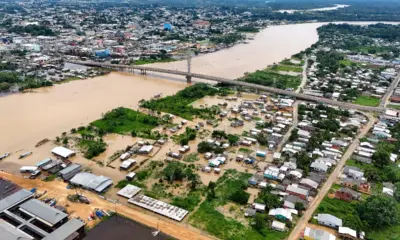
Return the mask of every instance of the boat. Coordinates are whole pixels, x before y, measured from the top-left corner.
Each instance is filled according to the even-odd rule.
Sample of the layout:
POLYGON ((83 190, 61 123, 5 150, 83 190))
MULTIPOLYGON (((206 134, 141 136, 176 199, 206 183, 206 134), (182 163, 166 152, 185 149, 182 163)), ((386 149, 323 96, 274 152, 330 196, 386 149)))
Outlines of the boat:
POLYGON ((0 160, 4 159, 11 155, 10 153, 6 153, 2 155, 0 155, 0 160))
POLYGON ((32 152, 30 151, 28 152, 26 152, 20 155, 19 158, 20 159, 21 159, 28 156, 32 154, 32 152))

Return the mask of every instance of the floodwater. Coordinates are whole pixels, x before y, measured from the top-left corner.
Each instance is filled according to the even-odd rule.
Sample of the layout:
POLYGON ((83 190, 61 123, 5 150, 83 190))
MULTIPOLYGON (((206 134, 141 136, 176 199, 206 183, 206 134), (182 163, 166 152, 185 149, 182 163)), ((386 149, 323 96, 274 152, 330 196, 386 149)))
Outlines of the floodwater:
MULTIPOLYGON (((175 77, 180 81, 172 81, 161 79, 161 76, 153 75, 144 76, 121 73, 112 73, 106 76, 71 82, 37 90, 28 93, 12 95, 0 98, 1 117, 0 124, 0 153, 7 152, 33 151, 35 156, 35 144, 45 138, 53 139, 63 132, 67 132, 71 129, 87 124, 96 119, 100 118, 101 114, 120 106, 135 108, 141 99, 148 99, 159 93, 166 95, 172 94, 186 86, 183 82, 183 77, 175 77)), ((260 32, 249 44, 240 44, 230 48, 213 53, 192 58, 192 72, 202 73, 231 78, 241 77, 244 73, 264 68, 268 65, 278 62, 308 47, 318 40, 316 28, 322 23, 311 23, 313 24, 287 25, 269 27, 260 32)), ((152 65, 173 69, 186 69, 186 61, 152 65)))
POLYGON ((336 10, 342 8, 348 7, 351 5, 335 4, 335 6, 331 7, 317 8, 313 9, 301 10, 292 10, 294 9, 286 10, 279 10, 275 12, 286 13, 284 12, 291 14, 295 12, 299 12, 312 11, 312 12, 319 11, 329 11, 336 10))

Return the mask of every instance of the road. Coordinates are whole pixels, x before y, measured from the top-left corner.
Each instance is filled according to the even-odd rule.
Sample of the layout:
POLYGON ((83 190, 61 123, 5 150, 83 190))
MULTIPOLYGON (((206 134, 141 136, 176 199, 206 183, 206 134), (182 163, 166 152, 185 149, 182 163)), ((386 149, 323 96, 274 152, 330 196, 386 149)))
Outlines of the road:
POLYGON ((393 91, 397 86, 399 84, 400 78, 400 74, 398 73, 395 79, 391 84, 387 90, 380 103, 380 107, 385 107, 387 102, 391 96, 393 92, 393 91))
MULTIPOLYGON (((44 197, 53 197, 57 199, 57 203, 64 206, 67 206, 67 210, 72 217, 80 217, 85 220, 96 208, 99 208, 105 210, 117 211, 119 213, 145 225, 153 228, 157 228, 161 231, 177 239, 204 240, 208 240, 215 239, 205 235, 199 230, 181 223, 176 222, 172 220, 166 219, 158 215, 152 214, 145 210, 134 206, 125 206, 128 205, 127 200, 125 205, 121 203, 115 204, 100 198, 94 193, 84 190, 79 190, 80 192, 91 200, 91 204, 74 203, 67 200, 67 196, 70 194, 76 194, 75 190, 69 189, 66 188, 67 184, 61 181, 57 180, 46 182, 38 179, 34 180, 28 179, 5 172, 0 171, 0 177, 11 181, 26 189, 37 188, 37 191, 41 193, 46 190, 47 192, 44 197)), ((91 221, 87 223, 88 227, 95 225, 95 221, 91 221)))
POLYGON ((281 150, 283 146, 288 140, 291 134, 292 130, 296 128, 298 123, 298 109, 299 101, 296 101, 293 106, 293 121, 292 125, 288 131, 283 137, 279 144, 278 145, 276 149, 276 152, 281 152, 281 150))
POLYGON ((342 157, 341 161, 337 165, 333 172, 330 175, 325 183, 319 191, 316 197, 309 207, 304 213, 289 236, 288 240, 298 240, 303 229, 304 229, 312 215, 323 199, 328 192, 332 185, 334 183, 341 172, 343 167, 345 164, 347 159, 349 159, 354 151, 357 147, 359 143, 359 139, 365 136, 374 124, 375 119, 372 115, 368 115, 369 121, 361 130, 354 141, 352 142, 342 157))
POLYGON ((308 59, 307 56, 304 60, 303 70, 302 75, 302 81, 298 88, 296 90, 297 93, 301 93, 300 92, 305 86, 307 82, 307 73, 308 63, 308 59))

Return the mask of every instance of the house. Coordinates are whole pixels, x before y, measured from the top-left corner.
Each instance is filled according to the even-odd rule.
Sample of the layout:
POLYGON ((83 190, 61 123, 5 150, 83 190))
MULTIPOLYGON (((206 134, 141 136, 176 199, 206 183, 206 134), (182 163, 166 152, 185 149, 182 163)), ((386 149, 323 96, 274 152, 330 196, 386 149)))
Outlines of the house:
POLYGON ((354 230, 350 228, 346 227, 339 227, 338 231, 339 235, 342 239, 354 240, 358 239, 357 236, 357 232, 354 230))
POLYGON ((273 216, 279 220, 286 221, 292 221, 292 217, 291 212, 289 209, 279 208, 275 208, 277 209, 271 209, 268 214, 269 216, 273 216))
POLYGON ((283 232, 284 230, 285 232, 285 223, 284 223, 277 221, 274 220, 272 223, 271 228, 275 230, 283 232))
POLYGON ((55 155, 60 157, 66 159, 75 155, 75 152, 71 150, 61 146, 60 146, 53 148, 51 152, 55 155))
POLYGON ((298 203, 302 203, 305 208, 307 208, 308 204, 309 203, 305 200, 293 195, 287 195, 283 197, 283 200, 286 202, 290 202, 294 204, 298 203))
POLYGON ((250 186, 251 185, 256 186, 259 182, 263 180, 263 176, 259 174, 254 174, 249 180, 248 182, 250 186))
POLYGON ((72 178, 74 176, 81 171, 81 165, 77 164, 72 164, 67 167, 63 169, 59 172, 59 174, 64 180, 68 180, 72 178))
POLYGON ((251 208, 247 208, 245 211, 245 217, 254 217, 256 214, 256 210, 251 208))
POLYGON ((77 186, 100 193, 103 192, 113 184, 113 182, 110 178, 103 176, 97 176, 93 174, 87 172, 83 172, 75 175, 70 181, 71 184, 77 186))
POLYGON ((318 214, 317 218, 318 224, 323 225, 334 228, 336 228, 336 229, 342 226, 342 219, 340 219, 330 214, 318 214))
POLYGON ((266 206, 265 204, 255 203, 254 203, 251 205, 253 209, 254 208, 257 212, 261 212, 261 213, 265 212, 266 206))
POLYGON ((335 194, 335 198, 336 198, 347 201, 358 200, 361 198, 361 194, 355 191, 348 188, 342 188, 338 190, 337 190, 335 194))
POLYGON ((346 187, 351 188, 352 188, 355 186, 357 186, 357 189, 360 191, 365 192, 369 192, 370 190, 370 184, 364 180, 361 180, 349 178, 345 178, 341 180, 341 184, 346 187))
POLYGON ((142 146, 139 150, 139 152, 138 150, 139 154, 148 154, 153 150, 153 146, 151 145, 144 145, 146 146, 142 146))
POLYGON ((318 183, 308 178, 304 178, 300 180, 299 185, 303 186, 310 189, 317 189, 319 185, 318 183))
POLYGON ((286 192, 290 194, 291 195, 297 196, 302 199, 307 200, 309 192, 308 190, 301 188, 297 185, 293 184, 291 185, 290 185, 286 188, 286 192))
POLYGON ((362 179, 364 175, 364 173, 360 168, 352 166, 345 166, 343 170, 343 173, 350 177, 354 179, 362 179))
POLYGON ((315 171, 320 172, 324 172, 325 174, 328 170, 328 166, 322 163, 318 162, 316 162, 314 161, 311 165, 310 167, 315 171))
POLYGON ((314 229, 309 227, 306 227, 302 235, 302 236, 304 239, 305 240, 335 240, 336 238, 336 237, 328 232, 321 230, 314 229))

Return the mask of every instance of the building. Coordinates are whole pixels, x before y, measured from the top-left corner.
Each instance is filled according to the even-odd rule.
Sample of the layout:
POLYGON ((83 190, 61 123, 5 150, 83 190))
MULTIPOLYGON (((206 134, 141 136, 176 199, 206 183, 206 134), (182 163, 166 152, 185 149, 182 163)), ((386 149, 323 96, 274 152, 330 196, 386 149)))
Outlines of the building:
POLYGON ((81 171, 81 165, 77 164, 72 164, 67 167, 63 169, 59 172, 60 177, 67 181, 71 179, 74 176, 81 171))
POLYGON ((286 230, 285 225, 286 224, 278 221, 273 220, 275 221, 272 222, 271 228, 278 231, 282 231, 282 232, 286 230))
POLYGON ((291 212, 289 209, 279 208, 275 208, 277 209, 271 209, 268 214, 269 216, 273 216, 279 220, 286 221, 292 221, 292 217, 291 212))
POLYGON ((314 229, 309 227, 306 227, 302 235, 305 240, 335 240, 336 238, 336 237, 328 232, 321 230, 314 229))
POLYGON ((152 149, 153 151, 153 146, 151 145, 144 145, 146 146, 142 146, 139 150, 138 152, 141 154, 147 154, 151 153, 152 149))
POLYGON ((335 198, 336 198, 347 201, 358 200, 361 198, 361 194, 355 191, 348 188, 342 188, 338 190, 337 190, 335 194, 335 198))
POLYGON ((58 173, 65 181, 67 181, 72 178, 76 174, 81 171, 82 167, 81 165, 77 164, 72 164, 62 170, 58 173))
POLYGON ((318 214, 317 219, 317 220, 320 225, 324 225, 329 227, 336 228, 336 229, 342 226, 342 219, 340 219, 330 214, 318 214))
POLYGON ((286 192, 290 194, 298 197, 304 200, 307 200, 309 192, 308 190, 301 188, 296 185, 292 184, 293 185, 289 185, 286 189, 286 192))
POLYGON ((53 148, 51 152, 55 155, 65 159, 67 159, 75 155, 75 152, 71 150, 61 146, 60 146, 53 148))
POLYGON ((99 193, 103 192, 113 184, 113 182, 110 178, 103 176, 97 176, 93 174, 85 172, 83 172, 75 175, 70 181, 71 184, 82 187, 83 188, 91 190, 96 192, 99 193))
POLYGON ((326 173, 328 170, 328 166, 326 164, 318 162, 316 162, 316 161, 312 163, 310 167, 315 171, 320 172, 326 173))
POLYGON ((350 228, 346 227, 339 227, 338 232, 340 237, 343 239, 353 240, 358 239, 357 236, 357 232, 354 230, 350 228))
POLYGON ((74 240, 81 239, 85 236, 84 223, 76 219, 69 220, 67 214, 40 201, 34 198, 34 194, 26 189, 20 189, 20 190, 0 200, 0 239, 24 239, 61 240, 74 240))

